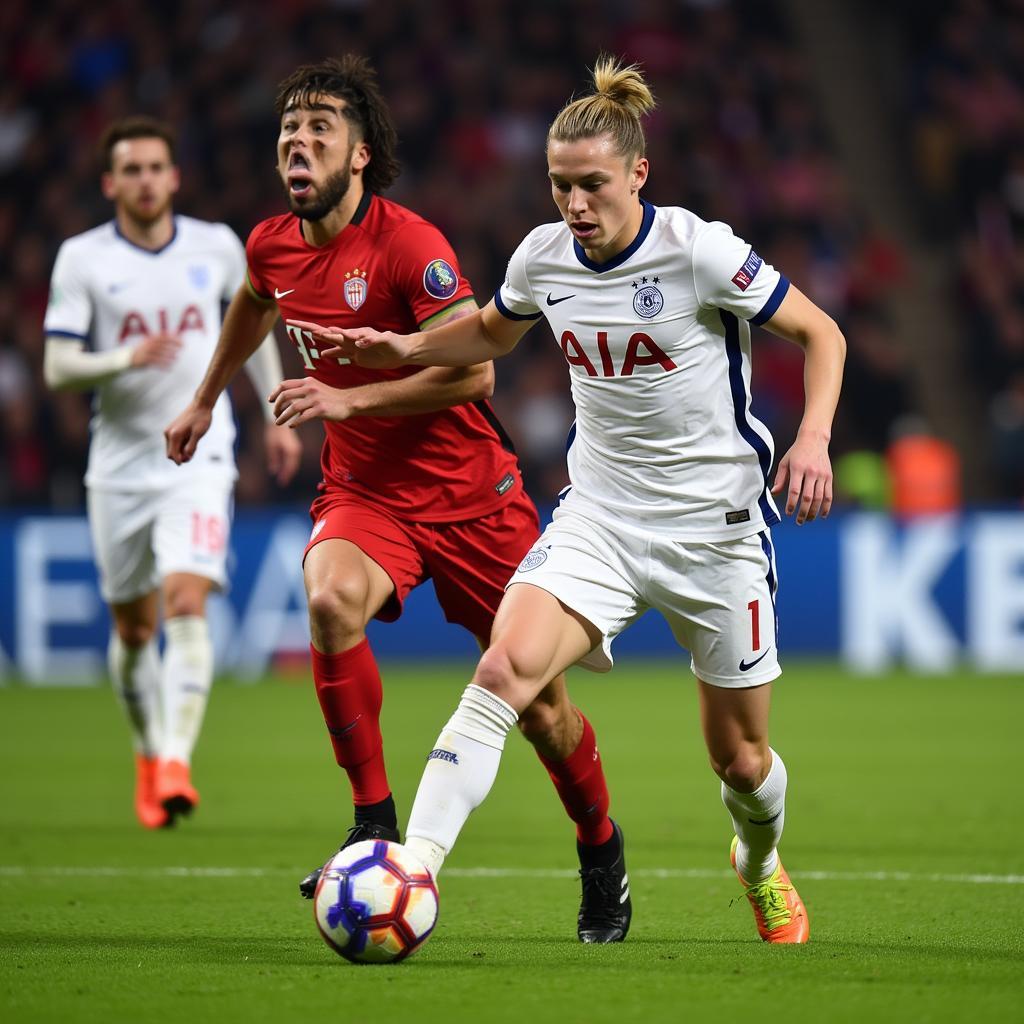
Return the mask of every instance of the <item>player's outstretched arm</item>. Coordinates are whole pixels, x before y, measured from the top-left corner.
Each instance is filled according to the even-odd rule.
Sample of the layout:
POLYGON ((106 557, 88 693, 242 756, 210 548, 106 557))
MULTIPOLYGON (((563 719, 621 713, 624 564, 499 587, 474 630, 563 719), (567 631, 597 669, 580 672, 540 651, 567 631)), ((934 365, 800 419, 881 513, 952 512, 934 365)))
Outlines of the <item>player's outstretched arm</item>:
MULTIPOLYGON (((494 388, 494 363, 488 362, 465 367, 426 367, 419 372, 392 379, 384 379, 349 388, 333 388, 312 376, 283 381, 270 396, 276 423, 293 427, 312 418, 339 422, 354 417, 396 417, 429 413, 490 398, 494 388)), ((447 318, 431 330, 437 330, 442 324, 470 315, 476 304, 464 304, 444 314, 447 318)))
POLYGON ((833 474, 828 451, 833 419, 840 393, 846 349, 845 339, 834 321, 795 287, 791 286, 778 310, 765 325, 768 330, 801 346, 805 353, 804 389, 805 393, 804 414, 794 443, 779 463, 772 492, 786 495, 786 515, 795 513, 797 525, 829 514, 833 498, 833 474))
POLYGON ((407 365, 460 367, 487 362, 509 353, 532 325, 533 321, 513 321, 501 316, 492 300, 486 307, 429 331, 413 335, 400 335, 389 332, 377 332, 368 328, 348 329, 323 326, 306 322, 288 321, 289 325, 309 331, 314 340, 327 347, 321 354, 323 358, 348 358, 359 365, 379 369, 387 369, 407 365))
POLYGON ((277 305, 259 300, 244 283, 236 293, 225 315, 218 344, 206 373, 191 403, 164 431, 168 457, 178 464, 189 461, 194 454, 199 441, 209 429, 213 408, 220 395, 243 364, 249 359, 271 330, 277 317, 277 305))

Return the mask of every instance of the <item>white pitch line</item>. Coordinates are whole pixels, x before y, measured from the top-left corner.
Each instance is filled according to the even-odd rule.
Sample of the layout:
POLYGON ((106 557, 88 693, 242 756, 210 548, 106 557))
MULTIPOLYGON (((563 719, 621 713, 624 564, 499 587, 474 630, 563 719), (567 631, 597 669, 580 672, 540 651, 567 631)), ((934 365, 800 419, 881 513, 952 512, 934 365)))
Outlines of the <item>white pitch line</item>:
MULTIPOLYGON (((0 865, 0 878, 42 877, 46 876, 94 878, 252 878, 290 876, 298 872, 298 868, 259 868, 196 866, 176 866, 149 868, 105 866, 38 866, 0 865)), ((898 871, 854 872, 803 871, 792 873, 795 879, 831 882, 897 882, 1024 886, 1024 875, 919 873, 898 871)), ((566 869, 489 868, 484 867, 451 868, 442 871, 445 878, 572 879, 578 876, 578 871, 566 869)), ((662 880, 685 879, 731 879, 735 876, 728 870, 700 869, 649 868, 629 871, 632 878, 662 880)))

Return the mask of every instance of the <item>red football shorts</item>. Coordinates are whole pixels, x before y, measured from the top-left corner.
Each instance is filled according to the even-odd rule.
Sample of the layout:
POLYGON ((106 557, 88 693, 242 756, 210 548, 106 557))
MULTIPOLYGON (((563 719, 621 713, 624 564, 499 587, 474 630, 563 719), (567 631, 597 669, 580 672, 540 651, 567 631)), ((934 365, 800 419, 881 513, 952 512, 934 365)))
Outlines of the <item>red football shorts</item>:
POLYGON ((539 535, 539 521, 536 509, 522 488, 505 507, 475 519, 451 523, 420 523, 399 519, 358 496, 337 491, 325 493, 313 502, 310 513, 315 525, 304 554, 323 540, 342 539, 351 542, 382 567, 394 582, 395 592, 375 617, 383 621, 395 621, 401 614, 403 602, 410 590, 432 578, 438 600, 447 620, 460 625, 486 642, 507 582, 539 535))

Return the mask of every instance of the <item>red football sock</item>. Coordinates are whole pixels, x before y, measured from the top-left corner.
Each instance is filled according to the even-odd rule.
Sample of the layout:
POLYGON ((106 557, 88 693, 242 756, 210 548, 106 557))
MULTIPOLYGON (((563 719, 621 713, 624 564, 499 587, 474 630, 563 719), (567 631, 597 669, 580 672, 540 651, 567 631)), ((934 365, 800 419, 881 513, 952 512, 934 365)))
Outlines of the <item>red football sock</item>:
POLYGON ((538 754, 547 771, 570 818, 576 823, 578 840, 584 845, 596 845, 606 842, 614 832, 608 814, 609 796, 594 732, 588 720, 577 710, 583 725, 583 732, 578 746, 569 758, 561 762, 551 761, 538 754))
POLYGON ((323 654, 310 645, 313 674, 317 695, 331 740, 338 765, 345 769, 353 790, 353 800, 356 805, 373 804, 386 799, 390 793, 385 767, 379 719, 383 696, 380 675, 368 641, 364 640, 351 649, 335 654, 323 654))

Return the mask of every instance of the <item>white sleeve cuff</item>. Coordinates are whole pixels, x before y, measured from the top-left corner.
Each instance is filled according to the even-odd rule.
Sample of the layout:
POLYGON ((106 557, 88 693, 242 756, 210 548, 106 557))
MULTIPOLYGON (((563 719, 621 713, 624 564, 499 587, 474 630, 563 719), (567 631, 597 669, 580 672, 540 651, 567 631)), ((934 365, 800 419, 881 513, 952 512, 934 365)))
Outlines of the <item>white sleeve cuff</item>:
POLYGON ((119 346, 115 349, 99 352, 86 351, 82 342, 78 340, 48 336, 44 347, 44 379, 51 389, 87 389, 118 375, 130 367, 133 353, 132 346, 119 346))

